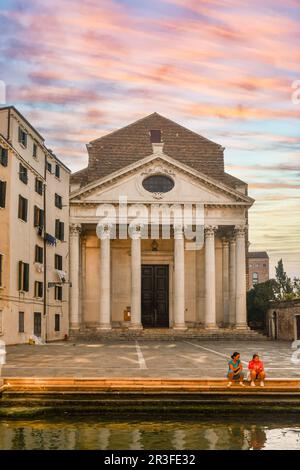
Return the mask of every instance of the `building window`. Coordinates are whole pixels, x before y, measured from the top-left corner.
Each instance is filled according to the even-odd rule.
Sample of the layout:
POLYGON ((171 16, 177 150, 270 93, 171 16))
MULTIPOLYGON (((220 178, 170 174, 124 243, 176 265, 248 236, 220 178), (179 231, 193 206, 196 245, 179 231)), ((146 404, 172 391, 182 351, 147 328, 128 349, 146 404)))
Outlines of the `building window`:
POLYGON ((43 210, 36 206, 34 206, 34 227, 38 227, 42 229, 44 226, 44 210, 43 210))
POLYGON ((19 261, 19 275, 18 290, 28 292, 29 290, 29 264, 19 261))
POLYGON ((4 258, 3 254, 0 254, 0 287, 3 287, 3 272, 4 258))
POLYGON ((7 167, 8 163, 8 150, 0 146, 0 164, 5 167, 7 167))
POLYGON ((264 263, 263 266, 265 268, 268 266, 264 263))
POLYGON ((150 139, 151 143, 161 143, 161 130, 150 130, 150 139))
POLYGON ((259 277, 257 272, 253 272, 252 277, 252 284, 254 285, 258 284, 259 280, 259 277))
POLYGON ((22 146, 27 147, 27 139, 28 135, 20 126, 19 129, 19 141, 22 146))
POLYGON ((40 195, 44 194, 43 193, 43 181, 36 177, 35 182, 35 191, 40 195))
POLYGON ((43 247, 41 247, 37 245, 35 247, 35 262, 40 263, 42 264, 43 262, 43 247))
POLYGON ((0 334, 3 334, 3 312, 4 311, 0 310, 0 334))
POLYGON ((62 286, 57 285, 56 287, 55 285, 55 300, 63 301, 62 300, 62 294, 63 290, 62 286))
POLYGON ((28 206, 28 200, 19 195, 19 201, 18 214, 18 218, 19 218, 24 221, 27 222, 28 206))
POLYGON ((55 193, 55 206, 60 209, 62 209, 62 197, 59 195, 55 193))
POLYGON ((47 161, 47 171, 50 173, 52 173, 52 167, 51 163, 47 161))
POLYGON ((55 269, 62 270, 63 268, 63 260, 62 256, 61 256, 57 254, 55 254, 55 269))
POLYGON ((55 332, 59 332, 60 330, 60 314, 55 314, 55 332))
POLYGON ((25 331, 24 316, 24 312, 19 312, 19 317, 18 332, 20 333, 24 333, 25 331))
POLYGON ((41 314, 40 312, 34 312, 34 335, 35 335, 39 337, 41 336, 41 330, 42 332, 41 323, 42 323, 41 314))
POLYGON ((6 194, 6 181, 1 181, 0 179, 0 206, 1 208, 5 208, 6 194))
POLYGON ((19 179, 25 184, 29 183, 28 182, 28 171, 26 167, 20 163, 19 168, 19 179))
POLYGON ((43 283, 39 281, 35 281, 35 297, 42 298, 43 296, 43 283))
POLYGON ((58 240, 63 241, 64 239, 64 222, 62 222, 58 219, 56 219, 55 224, 55 236, 58 240))
POLYGON ((58 178, 60 178, 60 167, 57 163, 55 167, 55 176, 58 178))
POLYGON ((166 193, 170 191, 174 186, 174 181, 170 178, 164 175, 155 175, 147 177, 142 181, 143 188, 152 193, 166 193))
POLYGON ((37 153, 38 147, 36 143, 33 143, 33 158, 37 158, 37 153))

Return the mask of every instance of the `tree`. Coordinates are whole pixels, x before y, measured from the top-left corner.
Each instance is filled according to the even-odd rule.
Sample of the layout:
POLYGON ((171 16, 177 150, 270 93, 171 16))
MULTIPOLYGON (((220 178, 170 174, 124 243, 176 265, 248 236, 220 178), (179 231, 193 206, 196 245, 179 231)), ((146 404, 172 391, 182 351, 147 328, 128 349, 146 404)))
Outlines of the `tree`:
POLYGON ((279 300, 290 300, 294 298, 295 298, 294 290, 293 288, 293 284, 291 280, 291 278, 289 278, 284 270, 283 262, 281 258, 278 262, 277 267, 275 267, 276 275, 276 280, 277 284, 276 291, 276 298, 279 300))
POLYGON ((269 301, 276 300, 276 293, 278 289, 277 281, 274 278, 263 283, 256 284, 247 294, 247 314, 249 323, 258 327, 264 329, 265 327, 266 314, 269 307, 269 301))
POLYGON ((300 278, 296 278, 296 276, 293 281, 293 288, 295 296, 295 298, 300 299, 300 278))

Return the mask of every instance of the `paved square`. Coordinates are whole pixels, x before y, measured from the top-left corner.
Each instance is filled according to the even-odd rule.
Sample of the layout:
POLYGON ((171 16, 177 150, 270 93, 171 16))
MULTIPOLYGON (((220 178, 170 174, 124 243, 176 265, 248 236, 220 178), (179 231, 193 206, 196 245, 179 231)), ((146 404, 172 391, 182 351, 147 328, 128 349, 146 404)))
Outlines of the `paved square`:
POLYGON ((2 371, 2 376, 8 377, 138 377, 195 378, 222 378, 226 376, 228 360, 233 351, 239 351, 245 367, 254 353, 259 353, 264 362, 267 376, 271 378, 300 378, 300 364, 295 364, 290 360, 293 352, 290 342, 253 341, 249 342, 243 341, 202 341, 188 340, 178 341, 136 341, 132 340, 127 342, 114 340, 96 343, 54 343, 41 346, 20 345, 7 347, 7 362, 2 371))

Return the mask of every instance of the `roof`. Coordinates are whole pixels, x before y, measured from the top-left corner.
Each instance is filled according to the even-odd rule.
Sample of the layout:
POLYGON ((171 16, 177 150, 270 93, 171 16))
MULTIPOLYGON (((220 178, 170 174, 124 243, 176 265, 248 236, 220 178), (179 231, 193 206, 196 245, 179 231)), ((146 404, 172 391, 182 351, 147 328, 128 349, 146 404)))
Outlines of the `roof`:
POLYGON ((18 109, 13 106, 5 106, 7 107, 2 107, 1 106, 0 111, 5 110, 11 110, 15 112, 26 124, 29 128, 37 134, 40 139, 44 142, 45 139, 44 138, 30 123, 18 110, 18 109))
POLYGON ((15 112, 26 124, 30 129, 36 133, 39 138, 43 141, 43 146, 46 151, 60 164, 70 173, 71 171, 51 150, 46 147, 44 143, 45 141, 44 137, 38 132, 22 114, 18 109, 13 106, 6 106, 4 107, 0 107, 0 111, 5 110, 11 110, 15 112))
POLYGON ((224 164, 223 147, 157 113, 153 113, 133 123, 93 141, 87 146, 89 157, 88 167, 71 175, 71 183, 78 184, 84 186, 96 180, 109 175, 152 154, 153 150, 150 140, 150 130, 158 129, 162 131, 163 152, 174 159, 206 175, 231 187, 236 187, 246 183, 224 172, 224 164))
POLYGON ((261 251, 259 252, 249 252, 248 254, 248 258, 257 259, 255 258, 269 259, 269 257, 266 251, 261 251))

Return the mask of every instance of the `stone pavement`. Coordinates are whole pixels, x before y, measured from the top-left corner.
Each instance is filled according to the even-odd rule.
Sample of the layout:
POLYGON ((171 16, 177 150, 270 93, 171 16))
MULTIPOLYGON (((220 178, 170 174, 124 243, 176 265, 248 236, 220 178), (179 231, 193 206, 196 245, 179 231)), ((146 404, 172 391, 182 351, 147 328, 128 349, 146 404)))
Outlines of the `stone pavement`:
POLYGON ((153 341, 133 340, 128 342, 113 340, 92 343, 74 342, 68 342, 52 343, 41 346, 20 345, 7 347, 7 362, 2 371, 2 377, 138 377, 145 378, 150 377, 181 378, 224 378, 227 371, 227 363, 233 351, 239 351, 245 367, 254 352, 260 354, 263 361, 269 378, 300 378, 300 364, 292 364, 291 359, 292 351, 290 342, 272 341, 200 341, 187 339, 180 341, 153 341))

